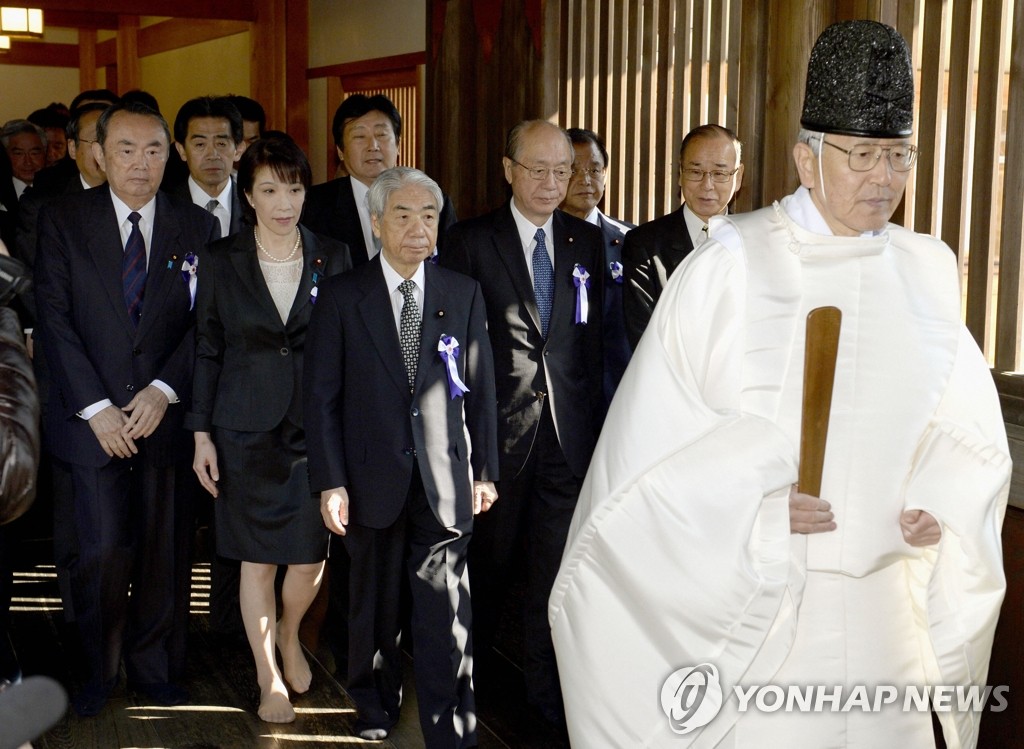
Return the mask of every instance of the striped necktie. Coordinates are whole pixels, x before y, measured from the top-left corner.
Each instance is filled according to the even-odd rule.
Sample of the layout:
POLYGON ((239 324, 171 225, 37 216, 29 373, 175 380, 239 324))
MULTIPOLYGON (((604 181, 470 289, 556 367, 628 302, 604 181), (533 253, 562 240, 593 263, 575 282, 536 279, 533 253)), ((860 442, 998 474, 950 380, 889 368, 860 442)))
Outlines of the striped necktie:
POLYGON ((141 309, 146 278, 146 253, 145 242, 139 226, 141 215, 134 211, 129 214, 128 220, 133 224, 125 245, 122 264, 122 278, 124 298, 129 315, 133 325, 137 325, 141 314, 141 309))
POLYGON ((538 229, 535 234, 536 245, 532 256, 535 297, 541 324, 542 337, 547 337, 553 302, 554 281, 552 264, 547 252, 545 234, 543 229, 538 229))

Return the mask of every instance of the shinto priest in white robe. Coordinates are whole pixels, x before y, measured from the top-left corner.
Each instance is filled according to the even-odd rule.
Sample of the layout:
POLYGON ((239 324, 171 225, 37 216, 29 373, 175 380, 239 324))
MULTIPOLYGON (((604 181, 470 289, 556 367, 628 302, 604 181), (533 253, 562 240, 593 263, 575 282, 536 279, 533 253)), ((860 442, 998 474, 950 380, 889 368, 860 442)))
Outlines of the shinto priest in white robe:
MULTIPOLYGON (((571 740, 577 747, 901 747, 933 746, 929 710, 848 710, 740 711, 734 685, 839 685, 849 691, 857 685, 984 685, 1004 587, 1000 535, 1011 469, 1004 428, 989 367, 961 321, 957 259, 941 241, 892 225, 876 235, 833 237, 803 187, 796 194, 758 212, 715 219, 711 238, 674 273, 615 397, 583 487, 549 608, 571 740), (806 315, 812 308, 836 305, 843 315, 821 496, 832 504, 837 530, 812 536, 790 534, 788 496, 797 474, 806 315), (663 682, 677 669, 708 663, 716 667, 725 699, 717 718, 683 736, 673 732, 659 697, 663 682), (942 537, 936 546, 914 549, 903 540, 898 517, 906 509, 925 509, 941 523, 942 537)), ((938 712, 949 748, 975 746, 980 712, 938 712)))

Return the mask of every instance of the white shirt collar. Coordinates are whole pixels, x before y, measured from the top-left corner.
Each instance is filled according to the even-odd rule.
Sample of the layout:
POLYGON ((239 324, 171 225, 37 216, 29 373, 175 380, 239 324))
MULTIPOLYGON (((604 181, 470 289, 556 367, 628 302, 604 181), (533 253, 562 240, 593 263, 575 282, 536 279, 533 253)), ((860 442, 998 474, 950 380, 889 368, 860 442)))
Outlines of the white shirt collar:
POLYGON ((535 235, 538 228, 544 229, 546 240, 546 245, 550 255, 553 245, 553 214, 548 216, 547 220, 543 225, 539 227, 523 215, 516 206, 514 198, 510 200, 511 210, 521 241, 524 251, 532 251, 535 235))
POLYGON ((16 194, 17 199, 21 200, 20 199, 25 190, 28 186, 28 183, 25 182, 16 177, 12 177, 12 179, 16 194))
MULTIPOLYGON (((141 216, 140 227, 144 237, 148 256, 151 245, 152 233, 155 217, 156 196, 155 196, 137 211, 141 216)), ((130 231, 129 215, 133 210, 116 195, 111 189, 110 194, 117 219, 118 225, 122 235, 122 244, 126 241, 130 231)))
POLYGON ((368 258, 374 257, 378 251, 374 238, 368 204, 368 187, 355 177, 350 177, 350 182, 354 199, 362 229, 368 258))
POLYGON ((705 221, 694 213, 685 203, 682 207, 685 223, 692 243, 694 247, 698 246, 707 238, 708 234, 703 231, 704 226, 707 225, 705 221))
POLYGON ((190 194, 192 200, 196 205, 205 209, 210 200, 215 199, 218 201, 221 207, 230 212, 231 199, 232 179, 228 179, 223 190, 216 196, 210 196, 190 175, 187 180, 190 194))
MULTIPOLYGON (((381 253, 381 265, 387 287, 389 294, 396 293, 400 284, 407 280, 393 268, 387 260, 383 253, 381 253)), ((421 261, 411 279, 416 285, 418 290, 423 290, 425 287, 425 274, 424 265, 421 261)))

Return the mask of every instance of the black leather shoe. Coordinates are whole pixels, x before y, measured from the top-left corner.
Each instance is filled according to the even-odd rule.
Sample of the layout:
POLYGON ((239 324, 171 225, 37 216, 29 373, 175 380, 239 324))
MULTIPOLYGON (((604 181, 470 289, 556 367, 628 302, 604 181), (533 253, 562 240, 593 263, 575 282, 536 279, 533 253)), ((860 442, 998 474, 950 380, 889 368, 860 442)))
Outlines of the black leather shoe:
POLYGON ((112 687, 105 687, 87 686, 77 693, 72 701, 72 708, 77 715, 81 717, 93 717, 97 715, 102 711, 112 692, 112 687))
POLYGON ((156 683, 154 684, 132 684, 130 688, 148 701, 160 706, 168 707, 186 704, 190 698, 187 690, 177 685, 169 683, 156 683))

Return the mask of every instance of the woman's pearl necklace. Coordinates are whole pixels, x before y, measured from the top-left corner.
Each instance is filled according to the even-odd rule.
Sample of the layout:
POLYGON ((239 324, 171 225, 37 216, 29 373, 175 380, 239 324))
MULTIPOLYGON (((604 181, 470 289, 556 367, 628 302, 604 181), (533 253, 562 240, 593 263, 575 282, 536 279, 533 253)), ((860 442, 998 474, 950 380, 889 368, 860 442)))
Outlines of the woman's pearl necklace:
POLYGON ((255 242, 259 250, 263 252, 266 257, 275 262, 280 263, 284 263, 290 261, 297 253, 301 246, 301 234, 296 226, 296 239, 293 248, 287 257, 280 259, 274 256, 269 252, 265 248, 260 241, 259 237, 258 228, 254 226, 254 236, 255 242))

